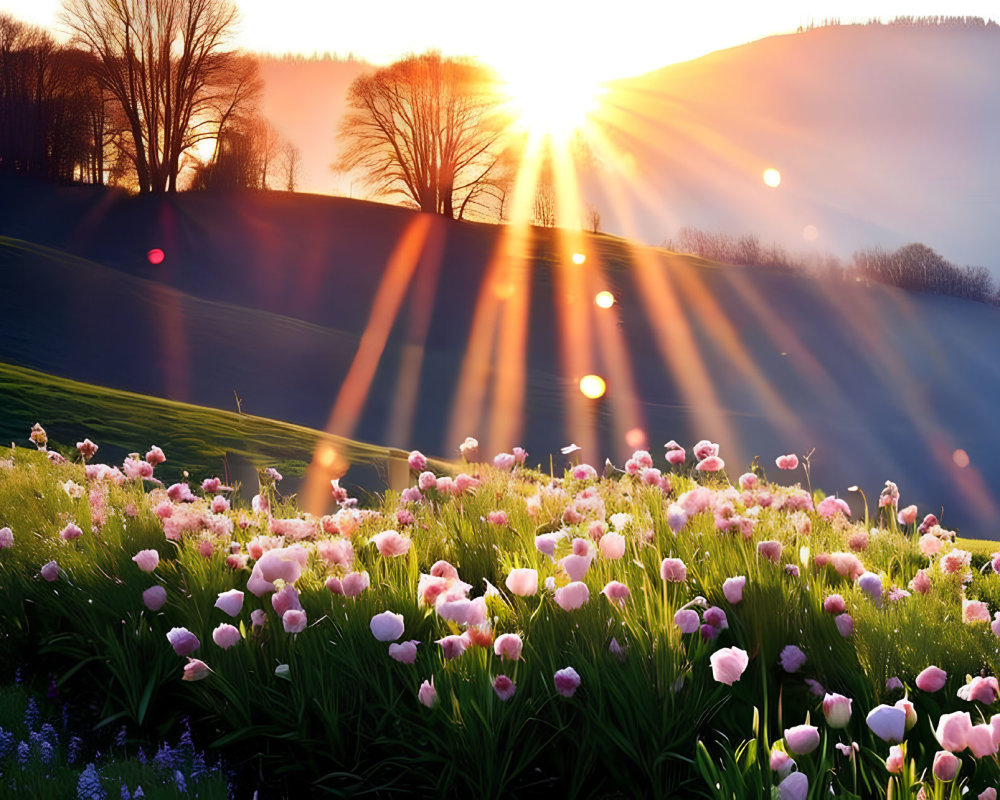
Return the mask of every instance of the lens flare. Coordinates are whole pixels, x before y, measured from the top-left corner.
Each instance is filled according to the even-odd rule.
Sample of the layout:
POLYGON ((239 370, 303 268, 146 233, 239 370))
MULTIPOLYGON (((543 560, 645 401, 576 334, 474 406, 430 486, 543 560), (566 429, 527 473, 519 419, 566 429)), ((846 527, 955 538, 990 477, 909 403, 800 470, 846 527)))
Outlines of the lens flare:
POLYGON ((819 235, 819 230, 815 225, 809 224, 804 227, 802 234, 803 238, 808 241, 814 241, 818 239, 819 235))
POLYGON ((573 253, 572 262, 577 265, 582 265, 586 260, 586 256, 582 253, 573 253))
POLYGON ((598 293, 595 298, 595 302, 598 307, 605 309, 611 308, 615 302, 615 296, 609 291, 604 290, 598 293))
POLYGON ((586 397, 590 399, 596 399, 602 397, 606 391, 606 382, 600 376, 593 374, 588 374, 581 379, 579 385, 581 393, 586 397))
POLYGON ((952 458, 955 465, 961 468, 967 468, 970 462, 970 459, 967 453, 964 449, 958 449, 954 451, 952 458))
POLYGON ((763 173, 763 181, 768 187, 775 188, 779 186, 781 182, 781 174, 776 168, 768 168, 763 173))
POLYGON ((151 265, 158 265, 164 261, 165 256, 164 251, 158 248, 154 248, 147 252, 147 259, 151 265))
POLYGON ((636 427, 629 430, 625 436, 625 441, 629 448, 634 449, 647 449, 647 440, 645 431, 640 428, 636 427))

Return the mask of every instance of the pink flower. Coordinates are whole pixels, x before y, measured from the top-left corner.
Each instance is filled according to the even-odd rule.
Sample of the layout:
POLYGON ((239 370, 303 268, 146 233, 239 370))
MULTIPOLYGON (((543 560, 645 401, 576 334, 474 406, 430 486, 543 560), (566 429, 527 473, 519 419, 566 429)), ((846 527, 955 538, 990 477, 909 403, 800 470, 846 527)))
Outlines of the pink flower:
POLYGON ((454 478, 454 489, 457 494, 461 494, 469 491, 479 485, 479 481, 468 474, 460 473, 454 478))
POLYGON ((714 640, 719 635, 719 629, 712 625, 705 623, 700 626, 700 634, 702 639, 706 641, 714 640))
POLYGON ((819 730, 814 726, 803 724, 784 730, 784 739, 788 748, 792 753, 802 755, 810 753, 818 747, 820 740, 819 730))
POLYGON ((239 629, 230 624, 224 623, 219 625, 213 630, 212 637, 214 643, 222 649, 227 649, 238 643, 242 637, 239 629))
POLYGON ((231 502, 221 495, 217 495, 212 499, 210 507, 213 513, 220 514, 229 510, 231 502))
POLYGON ((497 655, 508 660, 517 661, 520 657, 522 651, 523 643, 521 639, 517 634, 505 633, 498 637, 494 643, 494 650, 497 655))
POLYGON ((368 572, 351 572, 344 576, 341 581, 343 594, 347 597, 356 597, 369 587, 370 583, 368 572))
POLYGON ((680 629, 683 634, 689 634, 693 633, 699 629, 701 623, 697 612, 691 609, 679 609, 674 616, 674 622, 680 629))
MULTIPOLYGON (((508 517, 505 511, 499 510, 488 512, 487 520, 490 524, 504 527, 508 525, 508 517)), ((411 522, 412 520, 412 514, 411 516, 411 522)))
POLYGON ((992 631, 996 637, 1000 637, 1000 612, 996 612, 990 626, 992 631))
POLYGON ((262 609, 255 609, 251 611, 251 621, 252 627, 263 627, 266 621, 266 612, 262 609))
POLYGON ((671 503, 668 508, 667 517, 668 525, 675 534, 682 530, 689 520, 689 512, 678 503, 671 503))
POLYGON ((585 556, 574 554, 561 558, 558 564, 573 581, 581 581, 586 574, 593 559, 593 555, 591 554, 585 556))
POLYGON ((437 487, 437 479, 433 472, 425 471, 418 476, 418 488, 422 491, 426 492, 437 487))
POLYGON ((238 616, 242 608, 244 597, 244 593, 236 589, 232 589, 218 594, 218 598, 214 606, 222 611, 232 617, 238 616))
POLYGON ((14 536, 12 530, 8 527, 0 528, 0 549, 4 549, 12 547, 14 542, 14 536))
POLYGON ((167 597, 166 589, 162 586, 156 585, 147 589, 142 593, 143 603, 150 611, 155 612, 162 608, 166 601, 167 597))
POLYGON ((817 681, 807 677, 804 681, 811 693, 817 697, 824 697, 826 693, 825 688, 817 681))
POLYGON ((981 792, 978 796, 978 800, 997 800, 997 790, 991 787, 990 787, 981 792))
POLYGON ((410 664, 414 664, 417 653, 417 647, 420 642, 416 639, 401 643, 389 643, 388 652, 391 658, 401 663, 410 664))
POLYGON ((528 455, 527 451, 520 447, 514 447, 512 450, 515 460, 516 464, 524 464, 528 455))
POLYGON ((708 607, 704 612, 704 623, 721 630, 728 628, 728 623, 725 612, 720 608, 716 606, 708 607))
POLYGON ((742 601, 746 580, 745 576, 737 576, 726 579, 723 584, 723 593, 727 601, 734 605, 738 604, 742 601))
POLYGON ((779 562, 782 550, 782 546, 779 541, 770 540, 757 543, 757 549, 758 555, 775 563, 779 562))
POLYGON ((623 608, 630 595, 629 589, 623 584, 617 581, 610 581, 601 592, 611 601, 623 608))
POLYGON ((842 596, 838 594, 832 594, 824 599, 823 607, 825 612, 833 614, 839 614, 844 612, 845 608, 845 602, 842 596))
MULTIPOLYGON (((855 580, 865 572, 864 566, 854 553, 839 552, 835 552, 829 555, 829 563, 832 565, 839 575, 855 580)), ((817 565, 820 565, 820 557, 817 555, 817 565)))
POLYGON ((504 471, 512 469, 515 463, 515 458, 513 454, 507 453, 499 453, 494 458, 494 467, 500 470, 504 470, 504 471))
POLYGON ((846 612, 835 617, 835 624, 841 636, 845 638, 850 637, 854 629, 854 622, 852 616, 846 612))
POLYGON ((386 530, 372 537, 372 541, 376 546, 380 554, 384 557, 396 557, 404 555, 409 551, 411 544, 411 540, 405 537, 400 536, 395 530, 386 530))
POLYGON ((787 645, 781 652, 779 660, 782 668, 785 672, 792 673, 796 672, 803 666, 806 661, 806 655, 800 648, 794 645, 787 645))
POLYGON ((996 677, 992 676, 987 677, 975 676, 964 686, 959 689, 957 693, 960 698, 969 702, 977 701, 991 706, 1000 694, 1000 686, 996 677))
POLYGON ((918 674, 915 680, 916 686, 922 691, 933 693, 938 691, 944 687, 947 679, 947 673, 943 670, 933 665, 927 667, 918 674))
POLYGON ((184 666, 182 680, 187 681, 195 681, 204 679, 211 673, 211 669, 202 661, 198 659, 189 658, 188 663, 184 666))
POLYGON ((841 513, 846 517, 850 518, 850 510, 848 504, 841 498, 831 496, 827 497, 820 501, 816 508, 817 513, 825 519, 831 519, 837 512, 841 513))
POLYGON ((589 590, 586 584, 581 582, 575 581, 555 590, 554 598, 556 602, 563 610, 568 611, 576 610, 586 604, 589 600, 589 590))
POLYGON ((694 445, 693 451, 695 459, 700 461, 710 457, 717 456, 719 451, 719 445, 706 440, 701 440, 694 445))
POLYGON ((846 727, 850 719, 852 710, 852 700, 844 695, 833 693, 831 694, 826 694, 822 704, 823 712, 829 727, 837 729, 846 727))
POLYGON ((676 465, 684 463, 686 459, 686 450, 678 445, 676 448, 668 449, 665 454, 666 459, 671 465, 676 465))
POLYGON ((516 691, 516 686, 508 676, 501 674, 496 677, 492 683, 494 690, 501 701, 506 701, 513 697, 516 691))
POLYGON ((174 627, 166 635, 168 641, 178 656, 186 656, 199 648, 200 642, 196 636, 187 629, 183 627, 174 627))
POLYGON ((548 556, 553 559, 557 540, 554 534, 542 534, 535 537, 535 545, 537 550, 542 553, 548 556))
POLYGON ((302 609, 301 603, 299 599, 299 593, 293 585, 288 584, 283 587, 271 597, 272 606, 279 617, 283 617, 288 611, 293 609, 298 610, 302 609))
POLYGON ((153 445, 149 451, 145 455, 145 460, 155 467, 155 466, 166 461, 165 456, 163 451, 160 447, 153 445))
POLYGON ((685 582, 687 573, 686 566, 682 560, 677 558, 665 558, 661 564, 660 573, 662 580, 669 582, 685 582))
POLYGON ((990 616, 987 604, 982 601, 962 599, 962 616, 963 622, 967 624, 982 623, 986 623, 990 621, 990 616))
POLYGON ((599 548, 603 557, 612 560, 621 558, 624 554, 626 549, 626 542, 624 537, 620 534, 613 532, 609 532, 600 537, 599 548))
POLYGON ((932 533, 924 533, 919 540, 919 548, 922 554, 929 557, 938 554, 942 548, 942 540, 932 533))
POLYGON ((866 572, 857 578, 857 586, 868 595, 877 607, 882 607, 882 602, 883 586, 880 576, 871 572, 866 572))
POLYGON ((439 701, 438 694, 434 686, 433 678, 429 681, 425 680, 418 689, 418 701, 426 707, 431 708, 435 706, 439 701))
POLYGON ((967 746, 975 758, 979 759, 991 755, 997 754, 998 750, 997 744, 993 738, 993 732, 991 726, 987 724, 981 724, 970 727, 967 737, 967 746))
POLYGON ((530 596, 536 594, 538 590, 538 574, 537 570, 528 568, 516 568, 511 570, 505 581, 507 588, 514 594, 518 596, 530 596))
POLYGON ((554 681, 557 692, 561 695, 568 698, 572 697, 580 685, 581 679, 578 673, 571 667, 567 667, 557 671, 554 675, 554 681))
POLYGON ((316 550, 321 559, 332 566, 338 566, 346 570, 350 569, 356 556, 350 539, 340 538, 335 539, 323 540, 316 543, 316 550))
POLYGON ((808 797, 809 787, 808 777, 803 772, 792 772, 785 777, 778 786, 778 800, 804 800, 808 797))
POLYGON ((370 621, 370 628, 373 635, 377 640, 385 642, 398 640, 403 635, 404 629, 404 620, 402 615, 389 611, 385 611, 380 614, 373 616, 370 621))
POLYGON ((892 745, 888 756, 885 761, 887 771, 894 774, 901 773, 904 763, 904 757, 901 748, 897 745, 892 745))
POLYGON ((442 654, 445 659, 450 660, 457 658, 463 654, 468 645, 467 640, 461 636, 457 635, 449 635, 435 641, 441 646, 442 654))
POLYGON ((406 503, 418 502, 422 500, 422 495, 420 489, 415 486, 413 487, 408 487, 401 492, 400 498, 401 502, 406 503))
POLYGON ((919 533, 923 534, 927 532, 933 527, 940 523, 934 514, 927 514, 918 528, 919 533))
POLYGON ((97 445, 87 438, 86 438, 81 442, 77 442, 76 447, 85 461, 89 460, 99 449, 97 445))
POLYGON ((890 677, 886 682, 885 688, 887 692, 899 691, 903 691, 904 687, 902 683, 898 677, 890 677))
POLYGON ((786 470, 793 470, 797 468, 799 464, 799 460, 796 454, 788 454, 777 457, 776 461, 776 465, 779 469, 786 470))
POLYGON ((739 680, 749 663, 749 658, 747 652, 737 647, 722 648, 711 655, 710 660, 714 679, 718 682, 730 685, 739 680))
POLYGON ((969 733, 972 728, 971 718, 968 712, 954 712, 940 716, 935 735, 943 748, 953 752, 959 752, 967 747, 969 733))
POLYGON ((696 466, 695 469, 699 471, 714 472, 723 470, 725 466, 725 462, 719 456, 711 456, 699 461, 696 466))
POLYGON ((930 579, 929 575, 925 569, 921 569, 916 574, 909 584, 910 589, 921 594, 926 594, 930 588, 930 579))
POLYGON ((52 560, 43 565, 40 570, 41 577, 49 582, 53 582, 58 579, 58 565, 56 561, 52 560))
MULTIPOLYGON (((59 535, 63 539, 67 541, 71 541, 82 535, 82 531, 75 523, 68 523, 62 530, 59 535)), ((9 533, 9 528, 6 529, 9 533)))
POLYGON ((574 466, 571 472, 573 478, 577 480, 589 480, 597 478, 597 473, 595 467, 584 463, 574 466))
POLYGON ((936 753, 933 763, 933 773, 936 778, 943 782, 951 782, 956 776, 960 767, 960 761, 953 753, 943 750, 936 753))
POLYGON ((748 472, 743 474, 739 477, 738 484, 742 490, 749 492, 755 489, 759 484, 759 477, 754 473, 748 472))
POLYGON ((869 712, 866 718, 866 723, 875 735, 890 744, 901 743, 905 735, 906 712, 902 708, 881 704, 869 712))
POLYGON ((947 574, 959 574, 968 570, 971 562, 971 553, 960 549, 954 549, 943 556, 939 562, 941 570, 947 574))
POLYGON ((918 514, 918 510, 916 505, 909 505, 903 509, 899 510, 897 516, 898 522, 902 525, 909 525, 914 523, 918 514))
POLYGON ((139 569, 145 572, 153 572, 158 565, 159 561, 158 552, 154 549, 140 550, 132 559, 135 562, 139 569))
POLYGON ((193 502, 196 498, 191 491, 187 483, 177 483, 170 486, 167 491, 167 495, 170 500, 176 503, 181 502, 193 502))
POLYGON ((420 473, 427 469, 427 459, 419 450, 412 450, 408 457, 408 464, 411 470, 417 473, 420 473))

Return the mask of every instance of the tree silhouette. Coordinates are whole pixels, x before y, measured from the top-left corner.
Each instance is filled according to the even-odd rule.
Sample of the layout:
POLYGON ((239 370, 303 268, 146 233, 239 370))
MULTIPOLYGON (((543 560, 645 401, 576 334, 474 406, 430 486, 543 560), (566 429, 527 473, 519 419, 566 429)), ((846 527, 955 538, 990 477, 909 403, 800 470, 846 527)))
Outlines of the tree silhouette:
POLYGON ((226 123, 256 99, 261 86, 254 61, 224 50, 224 44, 236 21, 236 7, 228 0, 65 0, 62 17, 77 43, 96 57, 96 75, 100 84, 120 106, 126 124, 119 145, 133 163, 140 191, 176 191, 182 155, 201 140, 221 136, 226 123))
POLYGON ((482 210, 497 201, 499 192, 495 181, 500 171, 503 136, 509 122, 499 99, 498 79, 490 70, 470 60, 447 58, 433 52, 409 57, 355 80, 349 91, 348 104, 350 109, 341 126, 342 156, 334 167, 344 171, 357 170, 378 196, 401 195, 418 209, 461 219, 475 209, 482 210))

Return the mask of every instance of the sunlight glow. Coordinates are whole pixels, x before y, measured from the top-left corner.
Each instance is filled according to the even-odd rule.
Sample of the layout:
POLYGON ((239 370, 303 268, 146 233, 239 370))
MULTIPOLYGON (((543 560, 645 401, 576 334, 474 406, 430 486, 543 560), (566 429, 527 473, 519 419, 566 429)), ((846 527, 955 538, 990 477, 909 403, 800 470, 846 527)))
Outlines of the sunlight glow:
POLYGON ((598 293, 595 298, 596 305, 604 309, 611 308, 615 302, 615 296, 609 291, 604 290, 598 293))
POLYGON ((573 253, 572 262, 577 265, 582 265, 586 260, 586 256, 582 253, 573 253))
POLYGON ((772 188, 775 188, 779 186, 781 182, 781 174, 776 168, 768 168, 763 173, 763 180, 766 185, 772 188))
POLYGON ((964 449, 956 449, 953 454, 953 463, 960 468, 965 468, 970 464, 970 459, 967 453, 964 449))
POLYGON ((648 448, 648 442, 645 431, 641 428, 635 427, 626 432, 625 439, 626 443, 629 448, 635 450, 648 448))
POLYGON ((602 397, 606 391, 606 382, 600 376, 593 374, 588 374, 581 379, 579 385, 581 393, 586 397, 592 399, 596 399, 602 397))
POLYGON ((516 125, 531 134, 548 136, 563 143, 586 126, 588 116, 598 109, 600 96, 604 91, 597 81, 563 63, 551 61, 541 65, 519 62, 517 67, 502 70, 506 81, 505 91, 516 119, 516 125))

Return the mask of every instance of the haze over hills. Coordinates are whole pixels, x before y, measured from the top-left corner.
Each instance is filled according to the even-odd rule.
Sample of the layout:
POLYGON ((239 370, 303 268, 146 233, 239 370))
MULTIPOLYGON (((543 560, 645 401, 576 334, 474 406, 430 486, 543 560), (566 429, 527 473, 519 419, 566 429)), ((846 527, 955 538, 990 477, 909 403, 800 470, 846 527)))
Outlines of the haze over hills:
POLYGON ((739 475, 756 455, 771 476, 777 454, 812 450, 812 485, 847 496, 858 513, 862 506, 845 488, 857 482, 872 501, 887 478, 899 483, 903 505, 913 502, 969 535, 997 538, 1000 435, 991 398, 1000 395, 1000 373, 993 352, 1000 337, 1000 308, 878 286, 825 283, 781 272, 722 267, 601 236, 583 238, 586 264, 572 266, 558 230, 534 229, 524 243, 526 292, 502 291, 491 266, 511 229, 449 221, 379 204, 310 195, 186 193, 172 197, 133 197, 93 187, 51 187, 5 178, 0 186, 0 237, 0 275, 0 294, 9 299, 0 331, 0 360, 117 388, 232 409, 234 390, 248 412, 323 429, 341 394, 383 286, 401 286, 398 314, 387 316, 385 353, 366 360, 374 372, 350 434, 365 441, 451 456, 464 435, 478 435, 487 454, 523 443, 537 464, 573 440, 587 445, 581 457, 599 465, 607 454, 621 464, 635 446, 634 428, 659 457, 663 441, 718 440, 732 475, 739 475), (493 345, 511 341, 522 302, 525 310, 524 372, 491 345, 462 369, 482 300, 497 313, 493 345), (572 425, 580 369, 608 377, 608 395, 584 409, 603 432, 591 441, 572 425), (613 290, 618 302, 606 312, 593 305, 594 288, 613 290), (456 402, 465 375, 484 406, 456 402), (490 435, 498 417, 514 428, 509 440, 490 435), (165 250, 165 262, 153 267, 144 257, 151 246, 165 250), (400 265, 409 258, 413 279, 399 283, 400 265), (965 450, 972 463, 963 469, 953 459, 956 450, 965 450))
MULTIPOLYGON (((603 135, 617 145, 618 158, 596 149, 597 163, 585 169, 580 177, 585 203, 600 210, 603 230, 654 244, 673 238, 684 225, 736 234, 756 233, 796 251, 831 251, 845 258, 858 248, 879 244, 891 248, 920 240, 955 263, 988 266, 1000 279, 1000 239, 992 223, 1000 209, 1000 87, 1000 28, 880 26, 841 26, 764 39, 611 84, 603 135), (765 187, 760 176, 766 167, 779 168, 783 180, 777 191, 765 187), (802 235, 807 226, 815 226, 817 238, 808 242, 802 235)), ((328 170, 337 153, 335 135, 349 84, 365 67, 357 62, 265 62, 264 111, 283 134, 299 146, 304 155, 303 190, 359 196, 362 189, 328 170)))

